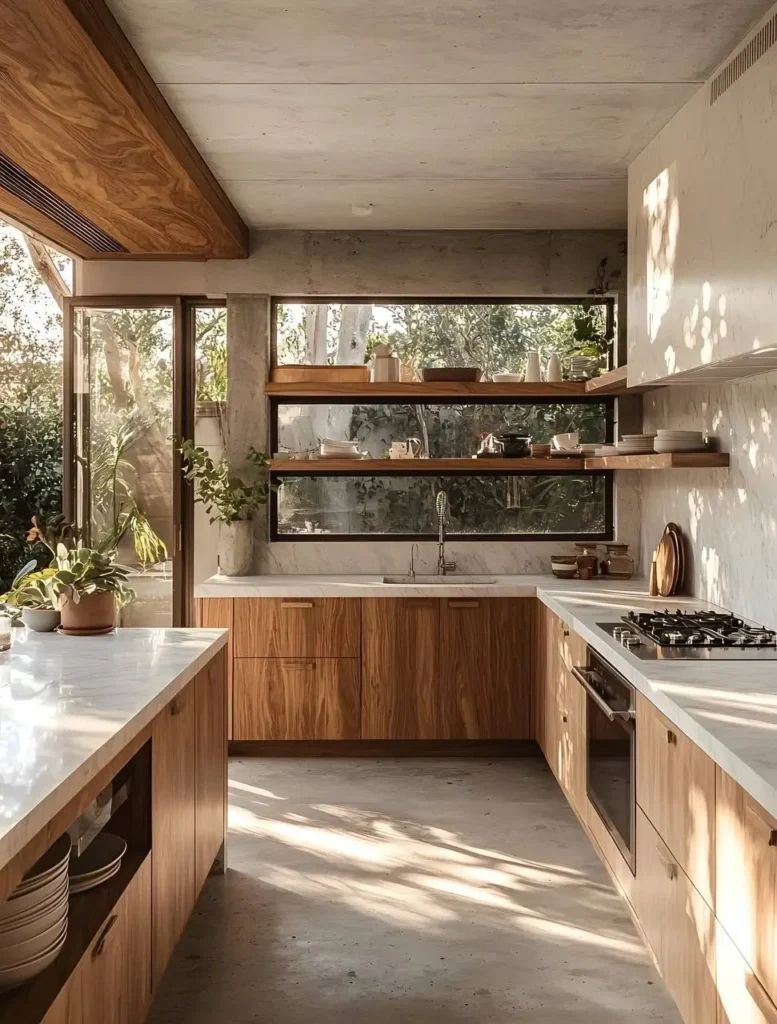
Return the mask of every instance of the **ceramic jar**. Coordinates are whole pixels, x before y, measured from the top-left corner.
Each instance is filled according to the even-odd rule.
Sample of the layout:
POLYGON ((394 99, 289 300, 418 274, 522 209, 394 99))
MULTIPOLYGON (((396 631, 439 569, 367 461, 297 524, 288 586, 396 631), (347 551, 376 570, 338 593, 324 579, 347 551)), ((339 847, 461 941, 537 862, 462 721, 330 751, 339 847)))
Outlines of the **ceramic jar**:
POLYGON ((250 574, 253 560, 254 524, 253 520, 242 520, 230 524, 220 523, 218 552, 219 562, 219 573, 228 576, 242 576, 250 574))
POLYGON ((628 552, 628 545, 621 543, 606 544, 606 554, 601 563, 601 575, 616 579, 630 579, 635 573, 635 562, 633 558, 628 552))

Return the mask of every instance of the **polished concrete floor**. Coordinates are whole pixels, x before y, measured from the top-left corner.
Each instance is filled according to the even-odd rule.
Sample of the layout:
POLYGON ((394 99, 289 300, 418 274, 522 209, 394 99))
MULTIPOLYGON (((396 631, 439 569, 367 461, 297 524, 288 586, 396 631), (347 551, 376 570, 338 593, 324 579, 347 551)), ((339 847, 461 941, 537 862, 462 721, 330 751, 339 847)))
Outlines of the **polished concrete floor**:
POLYGON ((149 1020, 153 1024, 240 1024, 257 1021, 269 1024, 532 1024, 613 1024, 680 1021, 619 898, 545 765, 540 760, 432 759, 241 759, 230 762, 229 871, 209 880, 167 974, 149 1020))

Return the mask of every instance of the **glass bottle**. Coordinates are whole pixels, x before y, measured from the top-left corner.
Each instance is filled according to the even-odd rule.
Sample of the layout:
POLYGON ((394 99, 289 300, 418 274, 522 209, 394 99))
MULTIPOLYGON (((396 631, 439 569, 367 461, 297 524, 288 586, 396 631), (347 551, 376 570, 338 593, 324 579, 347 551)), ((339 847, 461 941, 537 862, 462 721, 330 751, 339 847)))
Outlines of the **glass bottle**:
POLYGON ((635 570, 635 561, 628 552, 628 545, 623 543, 606 544, 606 554, 601 563, 601 575, 616 579, 627 579, 633 577, 635 570))

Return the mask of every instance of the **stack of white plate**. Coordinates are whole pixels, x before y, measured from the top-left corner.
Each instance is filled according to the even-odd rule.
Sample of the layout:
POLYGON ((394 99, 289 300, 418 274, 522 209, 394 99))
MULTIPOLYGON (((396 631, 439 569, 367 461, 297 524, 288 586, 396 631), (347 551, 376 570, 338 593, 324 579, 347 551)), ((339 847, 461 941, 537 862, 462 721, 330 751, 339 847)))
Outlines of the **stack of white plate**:
POLYGON ((596 448, 595 452, 595 456, 600 457, 613 456, 618 454, 618 448, 612 444, 601 445, 596 448))
POLYGON ((0 992, 12 989, 35 976, 51 964, 60 952, 66 940, 68 915, 70 837, 64 834, 24 877, 5 903, 0 906, 0 992))
POLYGON ((359 441, 342 441, 326 438, 321 439, 320 456, 324 458, 347 459, 359 459, 363 457, 359 447, 359 441))
POLYGON ((585 443, 580 446, 580 452, 583 457, 591 457, 597 454, 598 449, 602 446, 598 443, 585 443))
POLYGON ((617 442, 617 450, 619 454, 634 455, 641 454, 654 453, 654 448, 655 434, 641 434, 639 435, 624 435, 622 439, 617 442))
POLYGON ((120 869, 122 859, 127 849, 127 844, 124 838, 100 831, 80 857, 71 857, 69 868, 71 894, 77 894, 100 885, 115 875, 120 869))
POLYGON ((655 443, 655 451, 659 453, 686 452, 703 451, 707 448, 702 431, 678 430, 663 429, 658 431, 655 443))
POLYGON ((589 379, 598 375, 599 371, 598 360, 592 357, 584 356, 572 356, 570 359, 570 378, 574 380, 580 380, 589 379))

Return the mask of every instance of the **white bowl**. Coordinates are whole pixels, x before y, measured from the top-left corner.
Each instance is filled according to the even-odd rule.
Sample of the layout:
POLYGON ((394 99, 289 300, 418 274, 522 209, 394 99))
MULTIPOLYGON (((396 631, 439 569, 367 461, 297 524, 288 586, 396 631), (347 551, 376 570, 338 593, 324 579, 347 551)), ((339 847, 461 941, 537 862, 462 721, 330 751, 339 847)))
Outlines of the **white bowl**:
POLYGON ((25 875, 14 891, 10 896, 20 895, 39 886, 61 872, 63 865, 69 860, 71 845, 70 836, 66 833, 58 839, 25 875))
POLYGON ((14 944, 0 947, 0 971, 9 969, 17 965, 42 954, 58 941, 66 927, 67 911, 66 909, 60 918, 50 927, 14 944))
POLYGON ((69 865, 69 875, 71 885, 104 873, 119 863, 127 850, 127 843, 122 837, 101 831, 92 841, 80 857, 71 857, 69 865))
POLYGON ((67 936, 67 923, 61 937, 50 949, 43 952, 37 957, 6 970, 0 970, 0 993, 17 987, 43 971, 56 959, 65 943, 67 936))
POLYGON ((523 382, 523 375, 519 373, 512 373, 505 372, 501 373, 497 373, 493 374, 493 382, 523 382))
POLYGON ((121 868, 121 861, 111 868, 98 874, 85 879, 81 879, 72 883, 70 890, 71 895, 76 895, 103 884, 118 873, 121 868))
POLYGON ((17 936, 13 941, 19 942, 51 926, 67 912, 69 897, 69 892, 65 891, 55 904, 36 912, 3 922, 3 927, 0 931, 0 946, 11 943, 10 935, 17 936))
POLYGON ((579 432, 570 432, 556 435, 552 439, 552 445, 558 450, 574 449, 578 447, 579 441, 579 432))
POLYGON ((0 908, 0 928, 9 919, 24 914, 28 915, 31 910, 40 911, 46 906, 51 906, 60 898, 63 892, 67 891, 68 883, 66 872, 63 878, 56 877, 37 889, 18 897, 8 899, 0 908))

